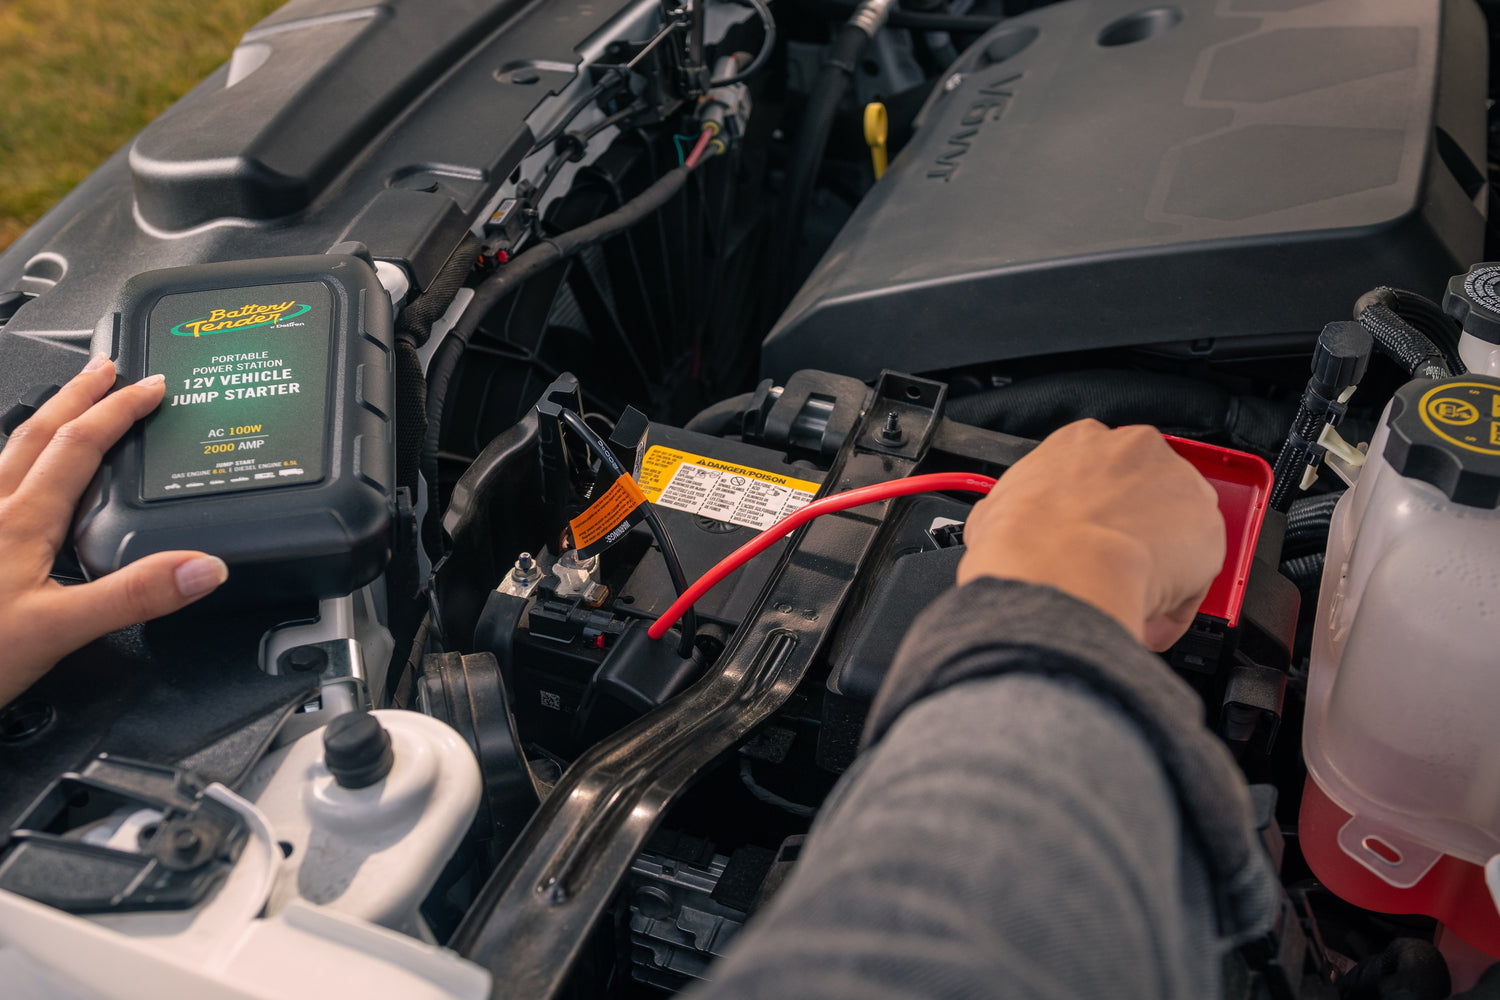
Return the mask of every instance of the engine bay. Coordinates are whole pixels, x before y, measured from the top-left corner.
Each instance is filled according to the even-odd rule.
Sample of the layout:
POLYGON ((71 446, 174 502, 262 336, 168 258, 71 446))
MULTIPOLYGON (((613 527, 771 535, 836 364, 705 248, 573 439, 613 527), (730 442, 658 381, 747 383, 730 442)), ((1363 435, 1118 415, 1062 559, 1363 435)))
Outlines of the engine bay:
POLYGON ((198 605, 89 643, 0 712, 0 974, 42 996, 181 995, 660 998, 699 983, 791 871, 817 811, 856 760, 872 706, 910 623, 954 581, 972 503, 1051 432, 1077 419, 1155 426, 1214 485, 1229 532, 1229 558, 1187 634, 1164 654, 1243 773, 1283 887, 1278 928, 1227 958, 1227 988, 1243 998, 1370 997, 1382 958, 1415 937, 1443 954, 1456 995, 1500 957, 1500 811, 1493 803, 1493 602, 1500 576, 1500 253, 1491 225, 1493 5, 1465 0, 1227 0, 1143 6, 1133 0, 707 0, 291 2, 247 33, 229 61, 100 168, 0 256, 0 434, 9 435, 98 352, 128 380, 164 371, 167 401, 104 459, 51 576, 65 585, 95 579, 152 552, 200 548, 228 562, 230 582, 198 605))

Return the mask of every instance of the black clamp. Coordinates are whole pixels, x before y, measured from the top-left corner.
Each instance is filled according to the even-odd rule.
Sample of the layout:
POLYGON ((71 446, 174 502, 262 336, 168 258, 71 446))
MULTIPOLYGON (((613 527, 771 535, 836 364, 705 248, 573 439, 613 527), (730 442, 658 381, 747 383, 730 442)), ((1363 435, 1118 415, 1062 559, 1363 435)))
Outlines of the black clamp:
POLYGON ((1288 441, 1307 452, 1307 465, 1316 464, 1326 454, 1327 448, 1321 443, 1323 427, 1337 427, 1347 414, 1349 407, 1346 399, 1341 399, 1347 386, 1343 387, 1337 397, 1331 399, 1323 395, 1311 381, 1303 394, 1302 404, 1310 416, 1316 418, 1318 433, 1310 439, 1304 436, 1302 426, 1294 426, 1289 433, 1288 441))

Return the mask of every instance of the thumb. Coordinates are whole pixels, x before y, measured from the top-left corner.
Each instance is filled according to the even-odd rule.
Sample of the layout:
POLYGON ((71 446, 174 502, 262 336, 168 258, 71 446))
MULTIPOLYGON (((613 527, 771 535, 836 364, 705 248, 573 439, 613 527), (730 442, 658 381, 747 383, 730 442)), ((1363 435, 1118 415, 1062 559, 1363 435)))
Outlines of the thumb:
POLYGON ((172 551, 149 555, 91 583, 63 588, 54 594, 50 617, 58 631, 74 640, 74 649, 112 631, 174 612, 207 595, 228 579, 228 571, 224 561, 201 552, 172 551))

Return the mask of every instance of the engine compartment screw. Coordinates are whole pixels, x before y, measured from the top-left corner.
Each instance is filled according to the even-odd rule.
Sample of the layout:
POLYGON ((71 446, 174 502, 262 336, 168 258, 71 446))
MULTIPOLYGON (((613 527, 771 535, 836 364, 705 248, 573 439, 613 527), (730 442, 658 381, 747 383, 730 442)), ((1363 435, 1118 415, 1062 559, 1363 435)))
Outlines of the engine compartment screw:
POLYGON ((885 442, 891 444, 900 444, 904 438, 904 433, 901 428, 899 415, 894 411, 889 411, 884 426, 880 433, 880 438, 885 442))
POLYGON ((195 854, 203 841, 197 831, 190 828, 179 828, 173 832, 172 841, 172 849, 179 854, 195 854))

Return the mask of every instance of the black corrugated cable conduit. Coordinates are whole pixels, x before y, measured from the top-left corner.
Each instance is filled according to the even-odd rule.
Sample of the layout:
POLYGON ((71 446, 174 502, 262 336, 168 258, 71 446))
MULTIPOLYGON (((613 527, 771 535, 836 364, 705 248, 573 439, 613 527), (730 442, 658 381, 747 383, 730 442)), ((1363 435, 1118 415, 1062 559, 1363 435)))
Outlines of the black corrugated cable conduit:
POLYGON ((1288 512, 1282 552, 1284 558, 1323 552, 1326 547, 1334 509, 1345 492, 1330 493, 1303 497, 1293 501, 1288 512))
POLYGON ((789 169, 780 208, 781 220, 777 237, 772 243, 774 264, 778 278, 775 288, 778 306, 783 305, 791 298, 796 271, 797 250, 806 211, 839 106, 866 48, 889 16, 894 0, 865 0, 839 30, 811 92, 801 125, 797 149, 789 169))
MULTIPOLYGON (((662 207, 683 188, 693 167, 684 164, 671 170, 621 207, 587 224, 555 236, 542 239, 476 286, 474 297, 429 362, 427 377, 426 426, 420 465, 428 487, 430 517, 427 523, 436 525, 440 504, 438 457, 443 411, 448 392, 468 345, 483 318, 498 302, 540 272, 634 225, 662 207)), ((442 554, 433 547, 441 543, 434 533, 423 537, 429 541, 428 552, 435 559, 442 554)))
POLYGON ((1302 590, 1308 590, 1320 582, 1325 563, 1325 555, 1322 551, 1283 561, 1280 567, 1281 573, 1292 581, 1302 590))
POLYGON ((1237 447, 1265 454, 1275 452, 1280 446, 1293 409, 1289 405, 1251 396, 1236 395, 1214 385, 1175 375, 1107 370, 1096 370, 1038 376, 951 400, 944 413, 950 419, 1022 437, 1039 438, 1076 419, 1093 418, 1114 426, 1143 423, 1183 437, 1222 436, 1237 447))
POLYGON ((1292 502, 1287 514, 1287 524, 1283 543, 1280 571, 1305 591, 1317 586, 1321 579, 1334 508, 1344 495, 1344 491, 1301 497, 1292 502))
POLYGON ((409 487, 415 500, 421 449, 424 437, 427 393, 418 351, 429 340, 434 324, 449 308, 478 257, 481 242, 471 234, 465 236, 424 292, 401 311, 396 336, 396 356, 398 403, 398 485, 409 487))

